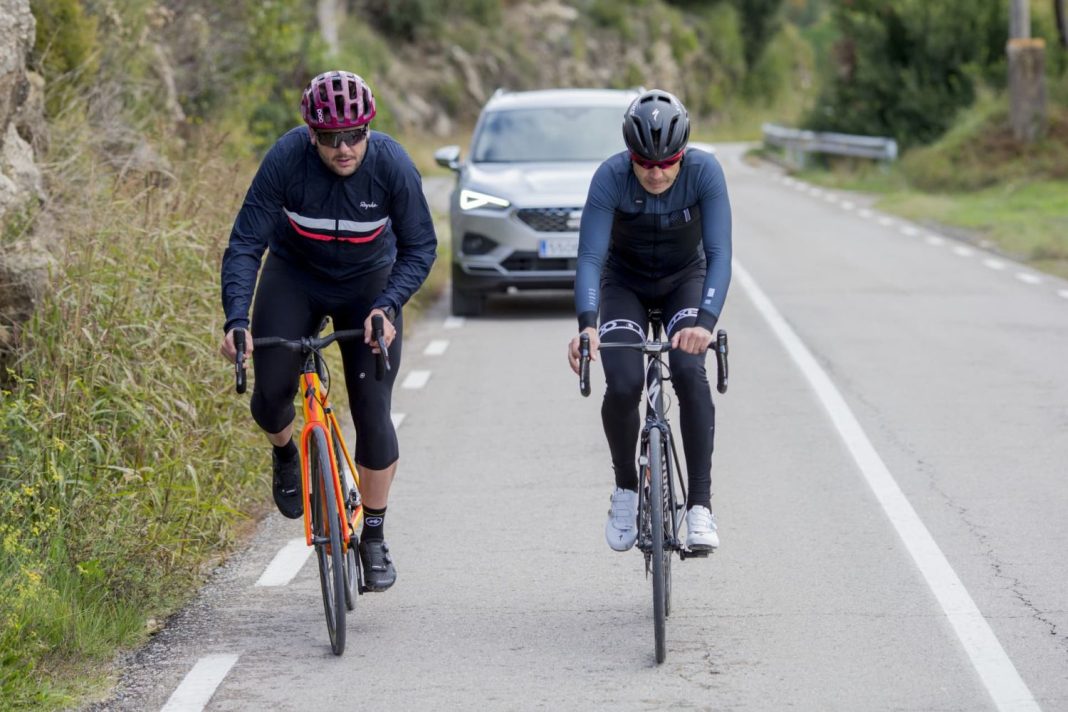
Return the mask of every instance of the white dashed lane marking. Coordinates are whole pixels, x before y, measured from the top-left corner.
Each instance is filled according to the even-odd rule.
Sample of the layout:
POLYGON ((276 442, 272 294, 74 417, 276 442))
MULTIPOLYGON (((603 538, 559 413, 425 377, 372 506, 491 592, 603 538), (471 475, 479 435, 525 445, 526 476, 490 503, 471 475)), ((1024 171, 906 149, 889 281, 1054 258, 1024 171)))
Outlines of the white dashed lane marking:
POLYGON ((406 417, 406 414, 402 413, 391 413, 391 420, 395 429, 399 427, 406 417))
POLYGON ((284 547, 277 553, 255 584, 260 587, 273 587, 287 585, 299 572, 310 555, 312 549, 303 538, 289 540, 284 547))
POLYGON ((448 329, 458 329, 464 325, 464 317, 448 316, 445 320, 443 324, 443 328, 448 329))
POLYGON ((410 372, 402 384, 402 388, 407 389, 419 389, 424 387, 430 378, 431 372, 427 370, 416 370, 410 372))
POLYGON ((1042 283, 1042 278, 1036 275, 1031 273, 1020 272, 1015 275, 1017 279, 1025 283, 1034 285, 1042 283))
POLYGON ((945 239, 939 236, 931 234, 927 234, 925 237, 925 241, 930 245, 935 246, 940 246, 945 244, 945 239))
POLYGON ((199 712, 205 708, 219 685, 240 656, 221 654, 202 657, 194 666, 168 700, 160 712, 199 712))
POLYGON ((984 260, 984 265, 991 269, 996 270, 1003 270, 1006 268, 1006 264, 1002 261, 997 259, 992 258, 988 258, 984 260))
POLYGON ((862 209, 857 213, 861 217, 865 219, 869 219, 873 217, 872 211, 868 209, 862 209))
POLYGON ((962 246, 953 246, 953 252, 957 255, 963 257, 968 257, 974 254, 974 250, 970 248, 962 246))
POLYGON ((1061 289, 1056 293, 1061 297, 1067 299, 1068 299, 1068 289, 1061 289))
POLYGON ((424 350, 424 355, 432 356, 436 356, 444 354, 448 347, 449 343, 447 340, 433 340, 428 344, 424 350))

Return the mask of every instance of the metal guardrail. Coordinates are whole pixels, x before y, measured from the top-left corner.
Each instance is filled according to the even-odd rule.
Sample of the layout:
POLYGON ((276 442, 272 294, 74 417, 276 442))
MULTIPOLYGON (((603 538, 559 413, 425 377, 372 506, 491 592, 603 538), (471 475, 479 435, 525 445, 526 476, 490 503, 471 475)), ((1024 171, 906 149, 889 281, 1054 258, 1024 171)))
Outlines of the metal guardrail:
POLYGON ((896 141, 890 138, 801 130, 765 123, 763 127, 764 144, 785 149, 790 160, 799 165, 803 164, 807 153, 824 153, 874 159, 887 162, 895 161, 899 153, 896 141))

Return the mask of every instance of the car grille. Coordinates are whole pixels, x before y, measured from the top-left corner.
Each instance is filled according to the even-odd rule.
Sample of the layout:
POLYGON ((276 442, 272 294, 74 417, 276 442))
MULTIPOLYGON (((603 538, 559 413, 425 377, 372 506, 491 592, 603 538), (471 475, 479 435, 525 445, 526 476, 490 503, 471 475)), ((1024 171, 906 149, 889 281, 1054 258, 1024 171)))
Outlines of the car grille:
POLYGON ((519 252, 514 253, 501 263, 502 267, 510 272, 547 271, 575 271, 577 260, 572 258, 541 258, 534 252, 519 252))
POLYGON ((518 218, 537 232, 575 232, 578 228, 578 218, 581 213, 581 208, 528 208, 517 211, 518 218))

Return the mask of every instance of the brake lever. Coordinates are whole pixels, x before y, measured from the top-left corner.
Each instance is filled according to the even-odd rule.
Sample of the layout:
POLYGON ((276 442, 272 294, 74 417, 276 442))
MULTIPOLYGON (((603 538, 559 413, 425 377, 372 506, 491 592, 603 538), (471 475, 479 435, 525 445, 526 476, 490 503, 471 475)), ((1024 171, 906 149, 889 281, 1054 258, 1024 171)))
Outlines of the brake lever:
POLYGON ((717 391, 722 394, 727 392, 728 384, 728 342, 727 333, 724 329, 719 329, 716 336, 717 376, 717 391))
POLYGON ((580 334, 580 347, 579 345, 580 357, 579 383, 582 396, 588 397, 591 392, 589 377, 590 351, 590 341, 588 332, 580 334))
POLYGON ((376 367, 375 378, 379 381, 383 380, 385 374, 391 370, 388 351, 384 338, 384 320, 382 314, 374 314, 371 319, 372 325, 372 338, 378 346, 379 350, 376 361, 376 367))
POLYGON ((234 364, 235 368, 235 389, 238 394, 242 394, 246 392, 247 386, 245 365, 246 343, 246 337, 244 329, 236 329, 233 334, 233 339, 235 347, 236 353, 234 364))

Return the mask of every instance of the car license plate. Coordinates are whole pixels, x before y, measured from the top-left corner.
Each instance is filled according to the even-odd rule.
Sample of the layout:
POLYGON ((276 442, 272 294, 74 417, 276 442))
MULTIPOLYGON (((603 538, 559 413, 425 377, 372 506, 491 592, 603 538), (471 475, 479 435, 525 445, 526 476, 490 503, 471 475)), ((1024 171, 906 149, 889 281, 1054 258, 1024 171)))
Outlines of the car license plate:
POLYGON ((539 256, 545 258, 573 258, 577 257, 578 242, 577 238, 550 238, 540 240, 539 245, 539 256))

